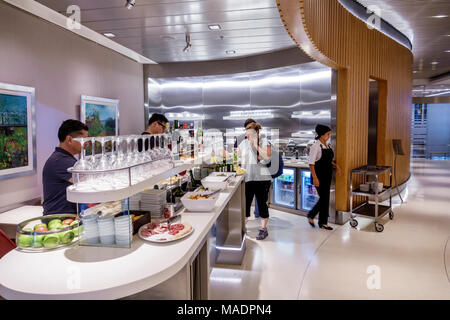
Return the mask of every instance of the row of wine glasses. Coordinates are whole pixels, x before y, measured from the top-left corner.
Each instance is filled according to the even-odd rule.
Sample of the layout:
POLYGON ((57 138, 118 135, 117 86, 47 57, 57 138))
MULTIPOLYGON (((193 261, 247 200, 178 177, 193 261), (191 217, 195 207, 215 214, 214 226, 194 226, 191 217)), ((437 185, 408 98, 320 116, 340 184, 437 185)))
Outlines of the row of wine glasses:
POLYGON ((164 159, 170 159, 172 155, 169 144, 171 143, 169 134, 160 134, 158 135, 140 135, 118 136, 93 137, 81 138, 75 138, 81 145, 81 151, 80 158, 73 167, 74 170, 82 171, 119 169, 126 168, 152 161, 164 159), (100 154, 96 154, 95 147, 97 142, 101 145, 100 154), (85 151, 89 146, 91 150, 91 155, 87 156, 85 151), (110 147, 108 151, 105 149, 108 143, 110 147), (153 149, 148 147, 153 145, 153 149))

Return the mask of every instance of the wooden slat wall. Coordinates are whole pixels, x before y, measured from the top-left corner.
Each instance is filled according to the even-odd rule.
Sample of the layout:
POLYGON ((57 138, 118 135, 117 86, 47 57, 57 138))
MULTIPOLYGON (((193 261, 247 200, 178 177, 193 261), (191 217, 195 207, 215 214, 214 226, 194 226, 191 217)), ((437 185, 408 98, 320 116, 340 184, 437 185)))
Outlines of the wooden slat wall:
POLYGON ((338 70, 337 115, 337 160, 343 170, 343 174, 336 179, 336 209, 342 211, 349 210, 349 170, 367 164, 369 78, 379 79, 379 105, 377 153, 377 164, 392 166, 394 157, 391 139, 402 139, 404 149, 407 154, 398 158, 397 165, 397 181, 403 184, 410 176, 410 134, 413 55, 411 51, 375 29, 369 29, 366 24, 351 14, 336 0, 276 0, 280 15, 288 32, 300 48, 317 61, 338 70))

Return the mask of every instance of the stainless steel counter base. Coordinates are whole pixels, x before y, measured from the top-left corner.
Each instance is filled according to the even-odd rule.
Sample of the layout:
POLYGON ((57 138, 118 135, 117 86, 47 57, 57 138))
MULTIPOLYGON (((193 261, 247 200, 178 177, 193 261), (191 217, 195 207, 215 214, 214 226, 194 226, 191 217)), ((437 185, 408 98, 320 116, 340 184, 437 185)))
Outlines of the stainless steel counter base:
POLYGON ((215 263, 211 265, 211 269, 216 264, 224 264, 241 265, 245 252, 246 247, 245 238, 246 231, 245 222, 245 184, 243 181, 238 187, 230 201, 222 212, 211 230, 210 237, 211 248, 210 249, 210 261, 215 263))

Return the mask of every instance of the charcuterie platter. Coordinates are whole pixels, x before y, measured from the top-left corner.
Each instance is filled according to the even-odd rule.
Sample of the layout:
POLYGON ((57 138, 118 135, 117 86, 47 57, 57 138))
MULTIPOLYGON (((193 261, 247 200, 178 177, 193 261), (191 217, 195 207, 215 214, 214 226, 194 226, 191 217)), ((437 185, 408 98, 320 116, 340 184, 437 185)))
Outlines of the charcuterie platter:
POLYGON ((157 243, 165 243, 175 241, 186 237, 191 234, 194 230, 190 224, 186 222, 182 222, 170 225, 166 222, 158 223, 151 222, 142 226, 139 230, 138 234, 140 238, 146 241, 157 243))

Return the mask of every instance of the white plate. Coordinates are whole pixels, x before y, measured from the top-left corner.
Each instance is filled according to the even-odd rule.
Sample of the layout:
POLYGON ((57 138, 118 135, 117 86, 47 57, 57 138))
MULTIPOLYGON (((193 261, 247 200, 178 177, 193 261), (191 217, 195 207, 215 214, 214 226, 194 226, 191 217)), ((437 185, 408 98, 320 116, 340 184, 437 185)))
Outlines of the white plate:
MULTIPOLYGON (((154 243, 164 243, 176 241, 184 238, 190 235, 194 230, 193 226, 192 228, 189 232, 182 236, 178 238, 170 239, 163 241, 151 239, 150 237, 143 237, 141 234, 141 230, 147 226, 148 224, 148 223, 142 226, 141 226, 138 232, 139 237, 143 240, 148 241, 154 243)), ((163 238, 168 236, 166 235, 160 235, 163 238)))

